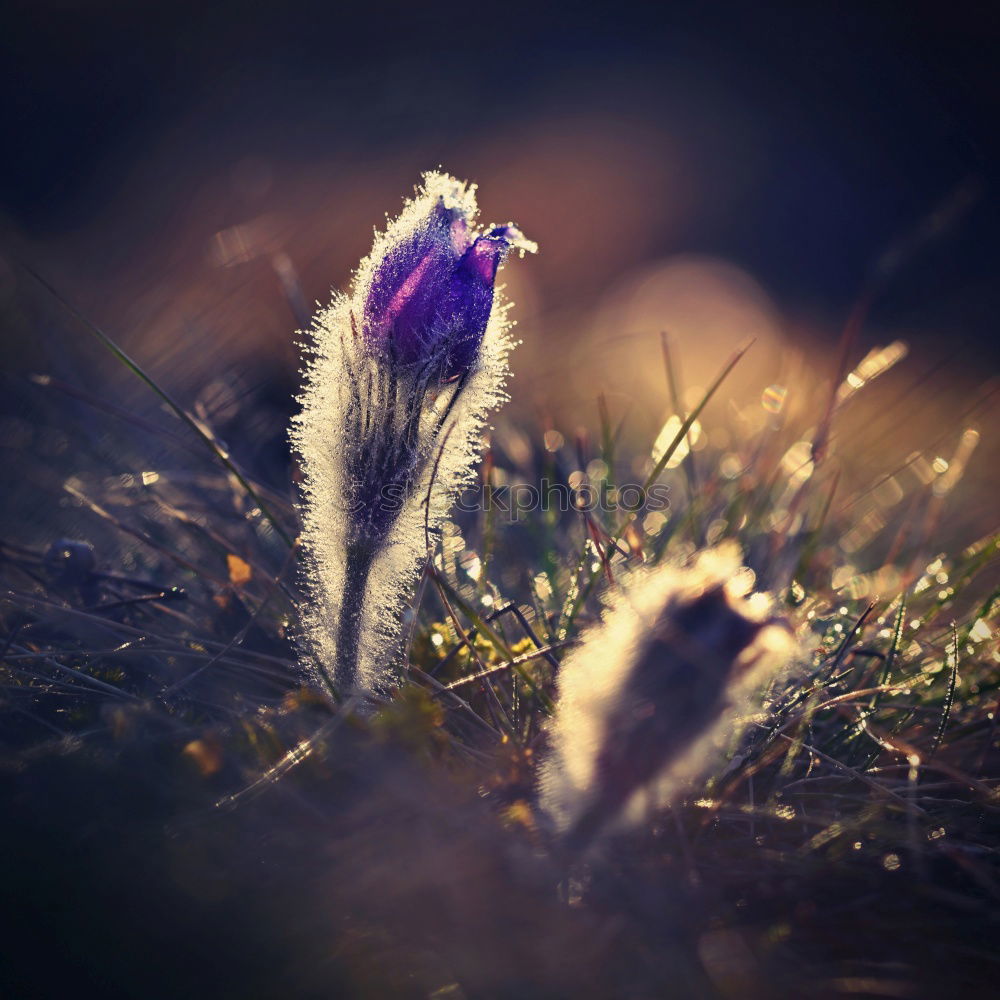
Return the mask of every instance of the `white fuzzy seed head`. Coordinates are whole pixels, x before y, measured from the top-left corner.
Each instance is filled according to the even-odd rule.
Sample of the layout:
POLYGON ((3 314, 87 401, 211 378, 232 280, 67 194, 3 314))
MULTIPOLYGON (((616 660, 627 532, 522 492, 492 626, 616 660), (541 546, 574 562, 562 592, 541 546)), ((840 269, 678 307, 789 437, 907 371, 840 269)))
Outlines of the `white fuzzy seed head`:
POLYGON ((664 566, 633 571, 610 601, 601 622, 582 635, 582 643, 566 658, 559 673, 557 708, 549 727, 550 752, 540 774, 541 804, 558 830, 582 849, 602 831, 635 823, 652 809, 669 805, 686 785, 709 766, 749 705, 750 693, 790 659, 794 648, 788 630, 771 617, 767 595, 749 593, 754 576, 742 566, 738 547, 726 545, 702 552, 689 567, 664 566))

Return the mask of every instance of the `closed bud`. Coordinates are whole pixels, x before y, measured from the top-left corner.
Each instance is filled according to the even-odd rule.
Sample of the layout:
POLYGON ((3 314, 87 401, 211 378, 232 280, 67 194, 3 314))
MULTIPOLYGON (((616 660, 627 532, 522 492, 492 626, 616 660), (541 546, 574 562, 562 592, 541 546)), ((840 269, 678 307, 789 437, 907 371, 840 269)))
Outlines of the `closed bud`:
POLYGON ((360 292, 362 333, 369 348, 401 370, 420 372, 434 368, 443 382, 463 375, 475 367, 481 343, 492 313, 496 272, 511 248, 532 252, 537 248, 512 225, 496 227, 476 237, 471 229, 475 208, 472 191, 456 185, 450 191, 440 182, 427 188, 409 208, 409 225, 396 227, 376 251, 379 256, 360 292))

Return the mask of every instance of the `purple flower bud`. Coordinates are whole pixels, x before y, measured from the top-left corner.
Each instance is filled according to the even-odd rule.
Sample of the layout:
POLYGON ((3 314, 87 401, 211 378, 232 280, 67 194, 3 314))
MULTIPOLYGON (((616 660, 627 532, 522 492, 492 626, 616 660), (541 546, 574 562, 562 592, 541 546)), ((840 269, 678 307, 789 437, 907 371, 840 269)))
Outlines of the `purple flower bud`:
POLYGON ((449 207, 443 195, 437 195, 406 235, 391 241, 372 271, 363 306, 363 335, 370 348, 391 359, 397 365, 408 368, 438 365, 442 382, 462 375, 474 368, 492 310, 496 272, 510 248, 532 251, 536 248, 512 225, 497 227, 475 238, 470 231, 470 213, 465 202, 449 207))
POLYGON ((292 430, 305 478, 303 526, 311 599, 303 609, 304 633, 316 679, 339 690, 383 691, 394 678, 392 663, 401 631, 400 609, 426 560, 428 536, 439 531, 461 489, 471 482, 488 415, 506 399, 507 357, 513 345, 500 291, 494 308, 494 284, 499 266, 510 249, 535 250, 512 225, 477 232, 475 188, 439 171, 425 174, 422 188, 376 238, 371 252, 360 264, 348 295, 339 295, 315 317, 311 330, 314 350, 308 364, 301 411, 292 430))

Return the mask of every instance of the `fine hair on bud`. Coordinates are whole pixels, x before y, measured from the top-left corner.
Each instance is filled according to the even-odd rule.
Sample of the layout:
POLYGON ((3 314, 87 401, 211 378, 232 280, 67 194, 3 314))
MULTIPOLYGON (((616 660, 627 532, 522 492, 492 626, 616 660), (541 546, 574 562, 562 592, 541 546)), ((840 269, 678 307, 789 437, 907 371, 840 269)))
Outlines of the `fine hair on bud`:
POLYGON ((494 226, 477 233, 475 188, 443 173, 427 173, 417 194, 375 240, 371 253, 359 265, 348 293, 338 295, 312 319, 300 411, 293 421, 292 439, 303 469, 302 533, 307 593, 302 613, 304 654, 315 680, 343 690, 377 691, 390 685, 402 614, 426 553, 428 532, 433 538, 461 490, 471 483, 488 414, 506 400, 507 358, 512 345, 508 307, 494 280, 509 250, 535 251, 514 225, 494 226))
POLYGON ((622 579, 601 620, 582 636, 581 644, 565 660, 560 671, 556 709, 549 726, 550 751, 541 771, 541 803, 569 851, 583 851, 604 833, 632 825, 653 810, 671 805, 690 782, 707 771, 752 705, 752 695, 792 658, 793 645, 788 626, 771 615, 768 595, 751 593, 754 574, 742 565, 738 546, 725 545, 699 553, 689 565, 639 569, 622 579))

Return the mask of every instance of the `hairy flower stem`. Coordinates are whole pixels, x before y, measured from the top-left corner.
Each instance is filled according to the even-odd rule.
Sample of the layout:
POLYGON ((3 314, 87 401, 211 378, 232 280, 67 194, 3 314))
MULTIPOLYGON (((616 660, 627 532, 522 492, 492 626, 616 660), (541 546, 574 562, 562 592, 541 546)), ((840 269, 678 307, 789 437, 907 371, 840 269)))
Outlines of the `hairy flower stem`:
POLYGON ((359 644, 362 617, 370 572, 378 549, 370 540, 355 538, 347 546, 344 583, 337 627, 336 648, 336 675, 339 683, 349 690, 355 683, 359 656, 359 644))

